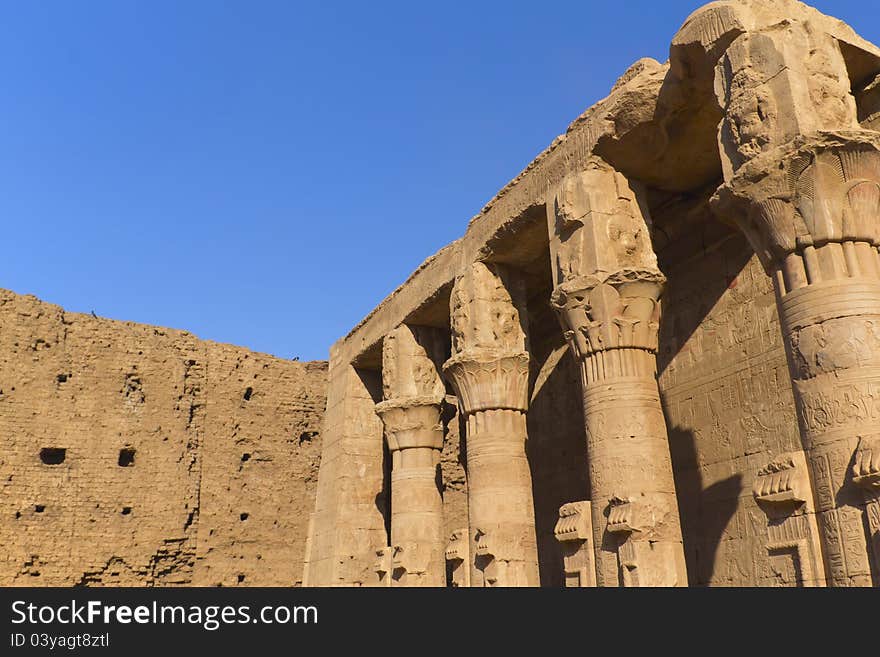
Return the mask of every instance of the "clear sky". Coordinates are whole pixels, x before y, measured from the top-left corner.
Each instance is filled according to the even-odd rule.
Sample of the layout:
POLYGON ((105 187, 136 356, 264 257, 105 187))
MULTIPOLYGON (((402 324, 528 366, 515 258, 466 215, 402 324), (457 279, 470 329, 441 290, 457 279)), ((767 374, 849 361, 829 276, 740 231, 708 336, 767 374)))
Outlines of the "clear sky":
MULTIPOLYGON (((618 76, 642 55, 665 61, 671 37, 699 0, 393 2, 146 0, 41 1, 0 3, 0 213, 3 223, 0 286, 81 312, 189 330, 199 336, 289 358, 324 359, 329 347, 406 278, 428 256, 463 233, 469 219, 582 111, 606 94, 618 76)), ((811 4, 850 23, 867 39, 880 43, 880 4, 874 0, 817 0, 811 4)))

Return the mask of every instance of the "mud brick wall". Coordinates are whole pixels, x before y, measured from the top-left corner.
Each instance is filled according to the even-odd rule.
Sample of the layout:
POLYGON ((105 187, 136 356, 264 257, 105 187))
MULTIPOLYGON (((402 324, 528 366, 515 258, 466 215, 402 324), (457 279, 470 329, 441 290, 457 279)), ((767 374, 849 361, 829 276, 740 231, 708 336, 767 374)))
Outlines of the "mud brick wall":
POLYGON ((326 404, 326 362, 300 363, 202 340, 186 332, 74 314, 31 297, 0 291, 0 585, 295 585, 301 578, 307 521, 313 505, 320 450, 320 421, 326 404))

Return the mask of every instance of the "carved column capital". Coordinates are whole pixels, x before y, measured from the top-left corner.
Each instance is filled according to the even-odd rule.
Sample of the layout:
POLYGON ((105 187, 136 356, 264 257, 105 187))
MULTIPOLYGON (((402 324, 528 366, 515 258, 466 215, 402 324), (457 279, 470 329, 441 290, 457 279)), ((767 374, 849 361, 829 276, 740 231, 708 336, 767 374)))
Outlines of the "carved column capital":
POLYGON ((581 360, 596 352, 613 349, 640 349, 655 353, 657 349, 660 314, 660 298, 666 278, 658 269, 644 269, 631 268, 619 270, 607 276, 581 276, 569 279, 555 289, 550 301, 558 313, 565 328, 565 336, 573 351, 581 360))
POLYGON ((479 354, 469 353, 456 354, 443 365, 444 373, 450 377, 457 392, 462 411, 468 415, 484 410, 507 409, 525 412, 528 407, 528 386, 529 358, 527 353, 512 354, 484 353, 479 354))
POLYGON ((456 281, 451 299, 452 355, 442 368, 455 388, 463 412, 468 415, 486 410, 505 409, 525 412, 528 406, 528 379, 529 363, 527 334, 525 330, 525 291, 521 281, 502 265, 479 262, 474 264, 456 281))
POLYGON ((393 452, 403 449, 420 448, 442 449, 443 439, 443 427, 440 421, 440 408, 442 401, 432 396, 412 397, 384 401, 377 404, 375 410, 384 423, 386 440, 389 449, 393 452))
POLYGON ((838 272, 831 261, 824 268, 818 257, 811 263, 812 251, 830 243, 861 245, 875 249, 880 243, 880 159, 880 133, 866 130, 852 130, 799 136, 787 143, 757 156, 740 167, 735 176, 720 188, 713 199, 713 206, 719 215, 733 220, 746 235, 769 275, 788 265, 792 279, 787 282, 786 289, 797 289, 818 279, 843 278, 867 274, 877 277, 876 262, 866 263, 859 256, 842 258, 838 272), (793 255, 808 258, 796 271, 786 260, 793 255))

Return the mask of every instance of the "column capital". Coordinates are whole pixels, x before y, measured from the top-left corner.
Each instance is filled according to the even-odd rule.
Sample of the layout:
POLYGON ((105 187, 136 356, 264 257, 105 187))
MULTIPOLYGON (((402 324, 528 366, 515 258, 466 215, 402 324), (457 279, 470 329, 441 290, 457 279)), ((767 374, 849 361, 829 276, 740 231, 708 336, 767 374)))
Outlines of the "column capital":
POLYGON ((433 397, 414 397, 383 401, 376 405, 375 410, 384 423, 387 445, 392 452, 403 449, 424 447, 438 450, 442 449, 443 439, 443 429, 440 419, 440 402, 433 397))
POLYGON ((873 247, 880 245, 880 159, 880 133, 867 130, 849 130, 801 135, 782 145, 762 153, 741 166, 734 177, 718 189, 712 200, 713 209, 723 218, 733 221, 747 237, 768 273, 772 274, 781 267, 788 256, 803 254, 808 247, 818 248, 830 243, 864 243, 873 247))
POLYGON ((557 311, 564 327, 565 336, 576 356, 583 359, 596 352, 613 349, 640 349, 653 353, 657 352, 660 315, 660 299, 666 279, 658 269, 630 268, 617 271, 607 276, 581 276, 567 280, 555 289, 551 298, 551 304, 557 311))
POLYGON ((467 352, 455 355, 443 365, 444 372, 451 378, 458 393, 459 402, 464 413, 470 414, 486 410, 507 409, 525 412, 528 407, 528 389, 529 357, 527 353, 508 354, 484 351, 479 353, 467 352))
MULTIPOLYGON (((650 237, 650 219, 641 188, 599 158, 592 158, 584 170, 568 175, 549 196, 546 204, 555 289, 551 297, 551 304, 559 315, 567 339, 575 355, 583 361, 597 352, 618 349, 637 349, 656 354, 660 313, 659 301, 666 279, 658 268, 650 237)), ((606 375, 653 374, 653 366, 643 354, 629 358, 617 359, 588 368, 590 374, 600 378, 606 375)))

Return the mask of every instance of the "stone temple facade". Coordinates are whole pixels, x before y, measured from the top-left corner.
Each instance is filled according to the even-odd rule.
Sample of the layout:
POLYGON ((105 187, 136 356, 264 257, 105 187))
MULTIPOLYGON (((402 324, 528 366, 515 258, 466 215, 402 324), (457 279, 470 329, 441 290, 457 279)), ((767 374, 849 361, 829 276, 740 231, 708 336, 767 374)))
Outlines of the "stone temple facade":
POLYGON ((844 24, 794 0, 721 0, 695 11, 672 39, 669 62, 640 59, 617 82, 607 97, 586 111, 471 221, 464 236, 433 256, 331 350, 319 481, 305 549, 304 586, 879 586, 880 578, 880 51, 844 24))
POLYGON ((880 586, 880 50, 844 24, 794 0, 721 0, 695 11, 673 37, 668 63, 643 58, 472 219, 463 237, 435 254, 331 350, 329 364, 289 362, 174 331, 78 315, 0 289, 0 585, 421 586, 880 586))

